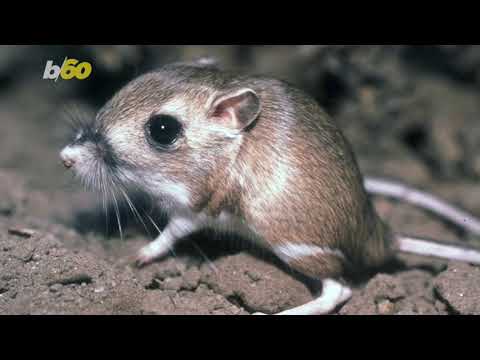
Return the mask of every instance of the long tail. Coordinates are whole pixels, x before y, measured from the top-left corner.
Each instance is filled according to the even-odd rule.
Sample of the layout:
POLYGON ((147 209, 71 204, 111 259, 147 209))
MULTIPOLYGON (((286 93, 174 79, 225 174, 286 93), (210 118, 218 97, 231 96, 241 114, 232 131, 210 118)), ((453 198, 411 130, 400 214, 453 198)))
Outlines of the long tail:
POLYGON ((377 178, 367 177, 363 183, 368 193, 379 195, 391 198, 398 199, 430 211, 438 215, 467 230, 476 235, 480 235, 480 219, 456 207, 451 205, 435 196, 413 188, 407 185, 394 181, 377 178))
POLYGON ((480 265, 480 251, 464 247, 455 246, 455 245, 442 244, 432 240, 427 240, 400 235, 396 235, 396 248, 398 251, 420 255, 424 256, 428 256, 451 260, 464 262, 477 265, 480 265))

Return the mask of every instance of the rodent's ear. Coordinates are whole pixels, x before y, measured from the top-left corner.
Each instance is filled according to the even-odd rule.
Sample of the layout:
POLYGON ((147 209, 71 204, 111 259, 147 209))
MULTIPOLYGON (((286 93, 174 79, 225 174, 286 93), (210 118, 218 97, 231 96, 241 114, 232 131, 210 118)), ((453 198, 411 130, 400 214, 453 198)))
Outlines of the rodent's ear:
POLYGON ((259 97, 253 90, 246 88, 242 88, 242 89, 231 92, 225 95, 222 95, 214 101, 210 113, 210 117, 228 127, 239 130, 243 130, 255 121, 260 113, 261 109, 261 103, 259 97))

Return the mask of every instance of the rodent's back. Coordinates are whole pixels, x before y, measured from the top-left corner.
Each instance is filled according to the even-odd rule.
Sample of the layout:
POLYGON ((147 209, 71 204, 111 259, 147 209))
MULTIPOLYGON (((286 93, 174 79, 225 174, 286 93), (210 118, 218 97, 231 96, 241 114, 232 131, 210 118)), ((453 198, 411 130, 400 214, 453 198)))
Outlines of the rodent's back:
POLYGON ((335 251, 340 250, 348 261, 354 265, 377 266, 390 256, 390 231, 377 215, 363 187, 363 180, 354 155, 349 144, 336 124, 309 95, 284 82, 263 78, 253 78, 248 81, 250 86, 261 97, 262 109, 260 117, 244 137, 244 141, 237 158, 234 176, 239 180, 241 206, 247 220, 263 233, 282 232, 271 236, 282 242, 309 243, 335 251))

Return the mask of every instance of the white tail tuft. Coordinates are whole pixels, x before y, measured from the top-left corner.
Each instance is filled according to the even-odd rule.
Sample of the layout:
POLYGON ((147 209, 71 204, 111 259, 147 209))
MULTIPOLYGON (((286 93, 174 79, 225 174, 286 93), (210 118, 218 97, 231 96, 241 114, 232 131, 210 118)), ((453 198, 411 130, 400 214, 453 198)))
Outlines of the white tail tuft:
POLYGON ((410 253, 419 255, 435 257, 451 260, 464 262, 472 264, 480 265, 480 251, 459 247, 452 245, 442 244, 430 241, 403 236, 397 236, 397 249, 402 252, 410 253))

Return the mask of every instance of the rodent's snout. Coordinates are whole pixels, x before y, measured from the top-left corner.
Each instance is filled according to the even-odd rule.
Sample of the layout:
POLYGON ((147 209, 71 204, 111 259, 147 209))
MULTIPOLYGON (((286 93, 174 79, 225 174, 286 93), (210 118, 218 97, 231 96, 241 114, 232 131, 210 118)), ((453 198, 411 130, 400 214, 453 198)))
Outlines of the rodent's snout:
POLYGON ((71 147, 68 146, 62 150, 60 154, 60 156, 65 167, 68 169, 72 168, 75 165, 76 161, 75 151, 72 151, 71 147))

